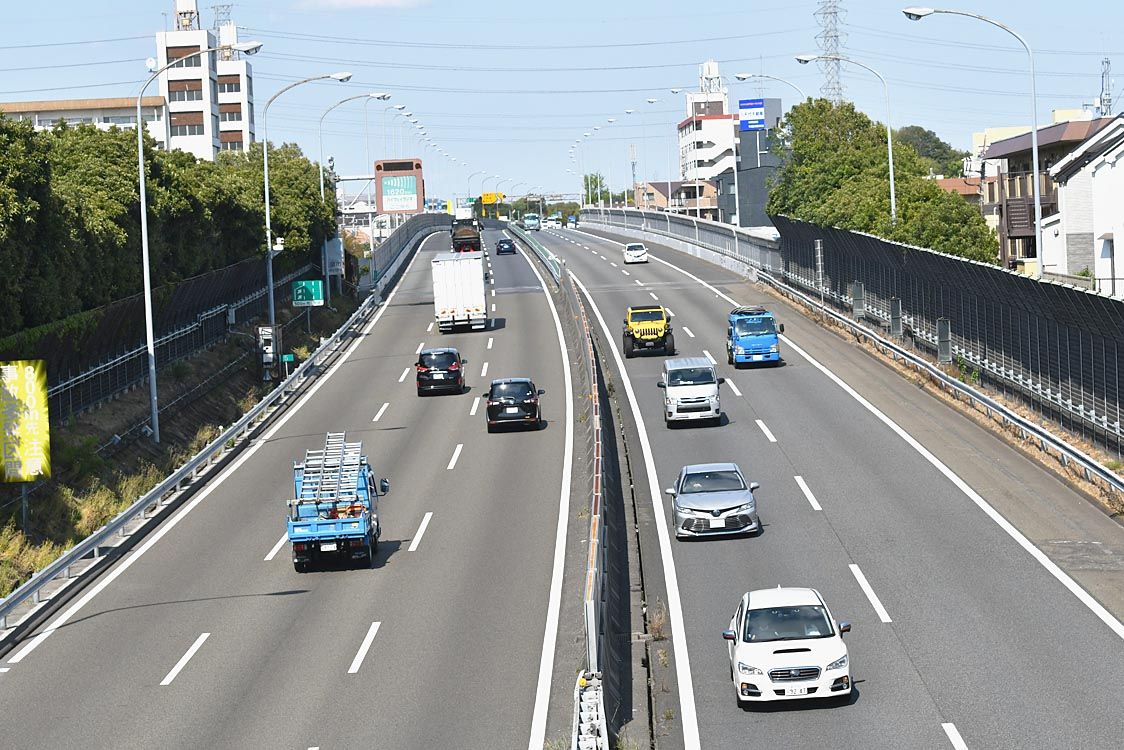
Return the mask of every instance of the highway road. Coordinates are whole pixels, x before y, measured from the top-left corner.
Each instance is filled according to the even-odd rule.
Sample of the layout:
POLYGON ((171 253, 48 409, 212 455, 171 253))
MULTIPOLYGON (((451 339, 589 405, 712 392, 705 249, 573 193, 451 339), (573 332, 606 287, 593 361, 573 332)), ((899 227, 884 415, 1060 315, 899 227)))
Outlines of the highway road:
MULTIPOLYGON (((1086 593, 1060 571, 1056 577, 1006 529, 1000 511, 1052 553, 1070 543, 1109 553, 1100 559, 1065 558, 1063 567, 1119 613, 1124 607, 1124 534, 1121 528, 1069 488, 996 437, 944 406, 913 384, 728 271, 657 245, 648 244, 656 260, 645 265, 622 265, 620 244, 581 231, 541 231, 536 237, 562 257, 589 293, 620 354, 620 319, 629 304, 660 302, 672 311, 681 356, 711 355, 727 380, 721 397, 729 422, 719 427, 667 429, 661 423, 662 392, 656 388, 662 355, 642 356, 606 366, 623 367, 641 413, 641 442, 648 438, 659 486, 650 489, 638 474, 637 489, 661 492, 685 463, 734 460, 759 484, 758 503, 765 529, 759 537, 670 542, 689 661, 675 654, 682 686, 681 715, 688 726, 695 716, 701 747, 975 748, 1099 748, 1120 745, 1119 675, 1124 671, 1123 631, 1111 614, 1096 612, 1077 597, 1086 593), (847 638, 857 691, 846 706, 811 701, 743 711, 736 706, 722 634, 741 594, 748 589, 808 585, 819 590, 838 619, 853 622, 847 638), (782 367, 735 370, 725 362, 725 318, 734 301, 769 305, 786 325, 782 367)), ((656 495, 669 524, 668 497, 656 495)), ((694 727, 687 726, 685 744, 692 746, 694 727)))
MULTIPOLYGON (((8 654, 0 672, 0 709, 4 747, 514 748, 528 745, 539 687, 548 624, 560 509, 567 461, 565 359, 547 297, 524 256, 491 256, 495 282, 488 287, 494 325, 486 331, 440 335, 433 327, 429 258, 449 246, 447 232, 428 238, 382 313, 346 357, 228 470, 37 633, 8 654), (374 468, 393 484, 380 508, 385 531, 373 568, 295 573, 284 538, 286 503, 292 492, 292 462, 322 444, 326 431, 346 431, 350 439, 361 439, 374 468), (482 400, 490 378, 529 375, 544 389, 545 430, 486 435, 482 400), (469 394, 417 398, 412 377, 418 349, 455 344, 467 359, 469 394)), ((500 235, 489 230, 488 246, 500 235)))

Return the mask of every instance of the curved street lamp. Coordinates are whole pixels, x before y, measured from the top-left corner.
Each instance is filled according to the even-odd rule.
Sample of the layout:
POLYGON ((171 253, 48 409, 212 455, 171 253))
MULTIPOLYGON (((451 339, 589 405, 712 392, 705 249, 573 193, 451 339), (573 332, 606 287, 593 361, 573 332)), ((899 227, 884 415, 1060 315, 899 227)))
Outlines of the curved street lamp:
POLYGON ((256 54, 263 45, 259 40, 202 49, 171 61, 158 69, 152 70, 157 64, 150 59, 149 69, 153 71, 142 86, 136 98, 136 121, 138 164, 138 184, 140 207, 140 222, 142 246, 142 271, 144 295, 147 361, 149 374, 150 416, 153 443, 160 443, 153 317, 153 312, 147 219, 146 187, 143 138, 144 128, 141 103, 146 87, 162 73, 188 59, 227 49, 251 55, 256 54))

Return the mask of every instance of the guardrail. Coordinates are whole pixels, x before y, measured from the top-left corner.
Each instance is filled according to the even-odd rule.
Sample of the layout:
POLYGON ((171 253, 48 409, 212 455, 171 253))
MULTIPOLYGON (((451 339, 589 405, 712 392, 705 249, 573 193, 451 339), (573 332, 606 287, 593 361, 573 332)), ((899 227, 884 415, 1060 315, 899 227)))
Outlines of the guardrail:
POLYGON ((507 228, 513 234, 525 243, 538 257, 550 273, 556 284, 561 284, 563 273, 563 263, 560 258, 544 246, 528 232, 520 228, 515 223, 510 223, 507 228))
MULTIPOLYGON (((104 526, 77 544, 0 601, 0 632, 8 628, 8 619, 16 609, 30 600, 35 606, 41 603, 40 591, 47 585, 59 577, 71 578, 71 569, 88 556, 96 560, 101 556, 101 548, 116 534, 125 537, 125 527, 139 517, 147 519, 150 511, 154 512, 166 504, 166 500, 195 481, 226 455, 237 448, 242 441, 265 420, 274 414, 309 379, 319 374, 321 361, 340 349, 349 332, 365 320, 381 303, 375 295, 366 299, 340 328, 328 338, 292 373, 247 413, 168 477, 146 493, 104 526)), ((436 231, 434 222, 423 222, 410 229, 411 239, 402 243, 402 248, 414 247, 416 241, 436 231)))
MULTIPOLYGON (((982 406, 989 415, 996 414, 1004 424, 1010 424, 1019 430, 1023 439, 1033 438, 1043 452, 1056 454, 1060 462, 1067 467, 1071 461, 1080 467, 1086 480, 1111 492, 1124 492, 1124 479, 1090 456, 1043 427, 1023 417, 1006 406, 946 373, 938 367, 886 338, 879 333, 835 311, 819 300, 774 275, 777 269, 765 268, 744 257, 738 257, 747 269, 752 269, 757 278, 833 320, 853 333, 865 337, 898 359, 923 372, 949 390, 964 397, 972 404, 982 406)), ((599 223, 594 215, 582 214, 587 223, 599 223)), ((714 252, 723 252, 715 247, 707 247, 714 252)), ((821 289, 813 288, 813 292, 818 295, 821 289)), ((644 232, 629 226, 634 231, 644 232)))

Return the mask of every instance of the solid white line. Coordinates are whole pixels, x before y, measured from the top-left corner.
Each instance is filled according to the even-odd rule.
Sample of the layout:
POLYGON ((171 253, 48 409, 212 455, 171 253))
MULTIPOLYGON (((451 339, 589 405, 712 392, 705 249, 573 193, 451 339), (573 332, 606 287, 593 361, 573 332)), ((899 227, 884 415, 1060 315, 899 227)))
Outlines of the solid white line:
POLYGON ((447 466, 447 470, 451 470, 454 468, 463 448, 463 444, 458 443, 455 448, 451 458, 447 466))
POLYGON ((353 674, 357 673, 382 623, 377 621, 372 623, 357 652, 348 670, 348 674, 353 674))
POLYGON ((682 326, 682 330, 687 333, 689 337, 694 338, 695 334, 688 327, 684 326, 682 326))
POLYGON ((482 366, 480 377, 484 378, 487 374, 489 366, 489 362, 485 361, 482 366))
POLYGON ((968 746, 964 741, 954 724, 950 723, 942 723, 941 725, 952 746, 957 750, 968 750, 968 746))
POLYGON ((422 538, 433 515, 433 512, 426 512, 418 530, 411 542, 408 548, 408 552, 415 552, 422 538))
MULTIPOLYGON (((685 634, 681 599, 663 500, 656 473, 655 463, 645 423, 630 379, 619 351, 615 345, 609 347, 621 377, 639 435, 649 492, 653 508, 668 601, 673 649, 685 750, 697 750, 701 748, 690 659, 685 634)), ((615 337, 586 287, 571 269, 570 276, 586 299, 607 339, 615 342, 615 337)), ((538 748, 543 747, 540 735, 538 748)))
POLYGON ((849 568, 856 579, 860 587, 870 602, 883 623, 891 623, 892 621, 888 613, 878 598, 873 589, 860 569, 858 565, 853 564, 849 564, 849 568))
POLYGON ((172 683, 175 678, 209 637, 211 633, 203 632, 160 683, 161 686, 166 686, 172 683))
POLYGON ((574 407, 573 385, 569 358, 560 318, 554 300, 546 290, 546 285, 538 269, 524 251, 524 256, 539 282, 553 317, 563 371, 566 400, 565 404, 563 461, 558 506, 558 516, 552 572, 547 608, 547 612, 528 750, 541 750, 545 744, 546 724, 559 623, 566 545, 574 447, 573 411, 574 407))
POLYGON ((389 406, 389 402, 384 402, 374 417, 372 421, 374 422, 378 422, 384 414, 389 406))
POLYGON ((653 292, 649 292, 650 295, 653 300, 658 301, 659 301, 659 297, 654 293, 653 292))
POLYGON ((398 380, 399 383, 403 382, 406 378, 409 373, 411 368, 407 367, 403 371, 398 380))
POLYGON ((493 344, 493 337, 489 337, 487 343, 486 348, 491 351, 493 344))
MULTIPOLYGON (((372 319, 338 360, 318 379, 292 407, 284 412, 278 420, 221 473, 198 492, 182 509, 179 513, 158 527, 152 536, 95 584, 79 599, 60 615, 46 628, 8 660, 9 664, 19 663, 60 627, 64 625, 98 594, 127 570, 195 508, 250 458, 297 413, 350 357, 366 338, 388 308, 399 290, 397 285, 372 319)), ((405 278, 428 241, 441 235, 435 234, 424 240, 410 260, 400 278, 405 278)))
POLYGON ((711 355, 709 351, 704 349, 703 352, 704 355, 709 361, 712 365, 717 363, 713 356, 711 355))
POLYGON ((741 392, 736 385, 730 378, 726 378, 726 383, 730 388, 736 396, 741 397, 742 393, 741 392))
POLYGON ((475 416, 481 399, 482 398, 478 396, 474 398, 470 411, 470 416, 475 416))
POLYGON ((421 352, 425 347, 425 342, 423 341, 421 342, 420 342, 415 352, 415 354, 420 354, 421 352))
POLYGON ((769 441, 774 443, 778 441, 777 440, 766 425, 761 419, 757 419, 756 422, 759 427, 765 435, 769 441))
POLYGON ((287 541, 288 541, 287 532, 283 534, 264 559, 267 562, 272 561, 287 541))
POLYGON ((802 476, 793 476, 798 485, 813 509, 817 511, 822 511, 822 507, 812 493, 802 476))
POLYGON ((433 322, 430 322, 427 327, 426 331, 427 333, 432 332, 432 331, 434 324, 433 322))

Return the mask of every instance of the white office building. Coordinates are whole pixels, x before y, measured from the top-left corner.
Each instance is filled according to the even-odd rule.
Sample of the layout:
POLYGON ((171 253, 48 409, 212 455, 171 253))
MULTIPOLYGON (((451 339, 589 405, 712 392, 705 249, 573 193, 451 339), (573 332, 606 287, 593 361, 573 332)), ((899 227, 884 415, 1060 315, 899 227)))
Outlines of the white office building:
MULTIPOLYGON (((100 129, 107 130, 112 127, 133 128, 136 124, 136 97, 120 97, 116 98, 100 98, 0 103, 0 112, 10 119, 31 122, 35 130, 49 130, 64 121, 69 125, 91 124, 100 129)), ((141 99, 141 115, 148 132, 155 140, 158 148, 165 148, 169 137, 165 101, 161 96, 146 96, 141 99)))
POLYGON ((724 172, 733 170, 735 165, 735 139, 738 115, 727 112, 727 89, 720 76, 717 62, 711 60, 700 66, 700 83, 698 92, 686 92, 686 117, 678 126, 680 161, 680 178, 688 181, 707 181, 724 172))

